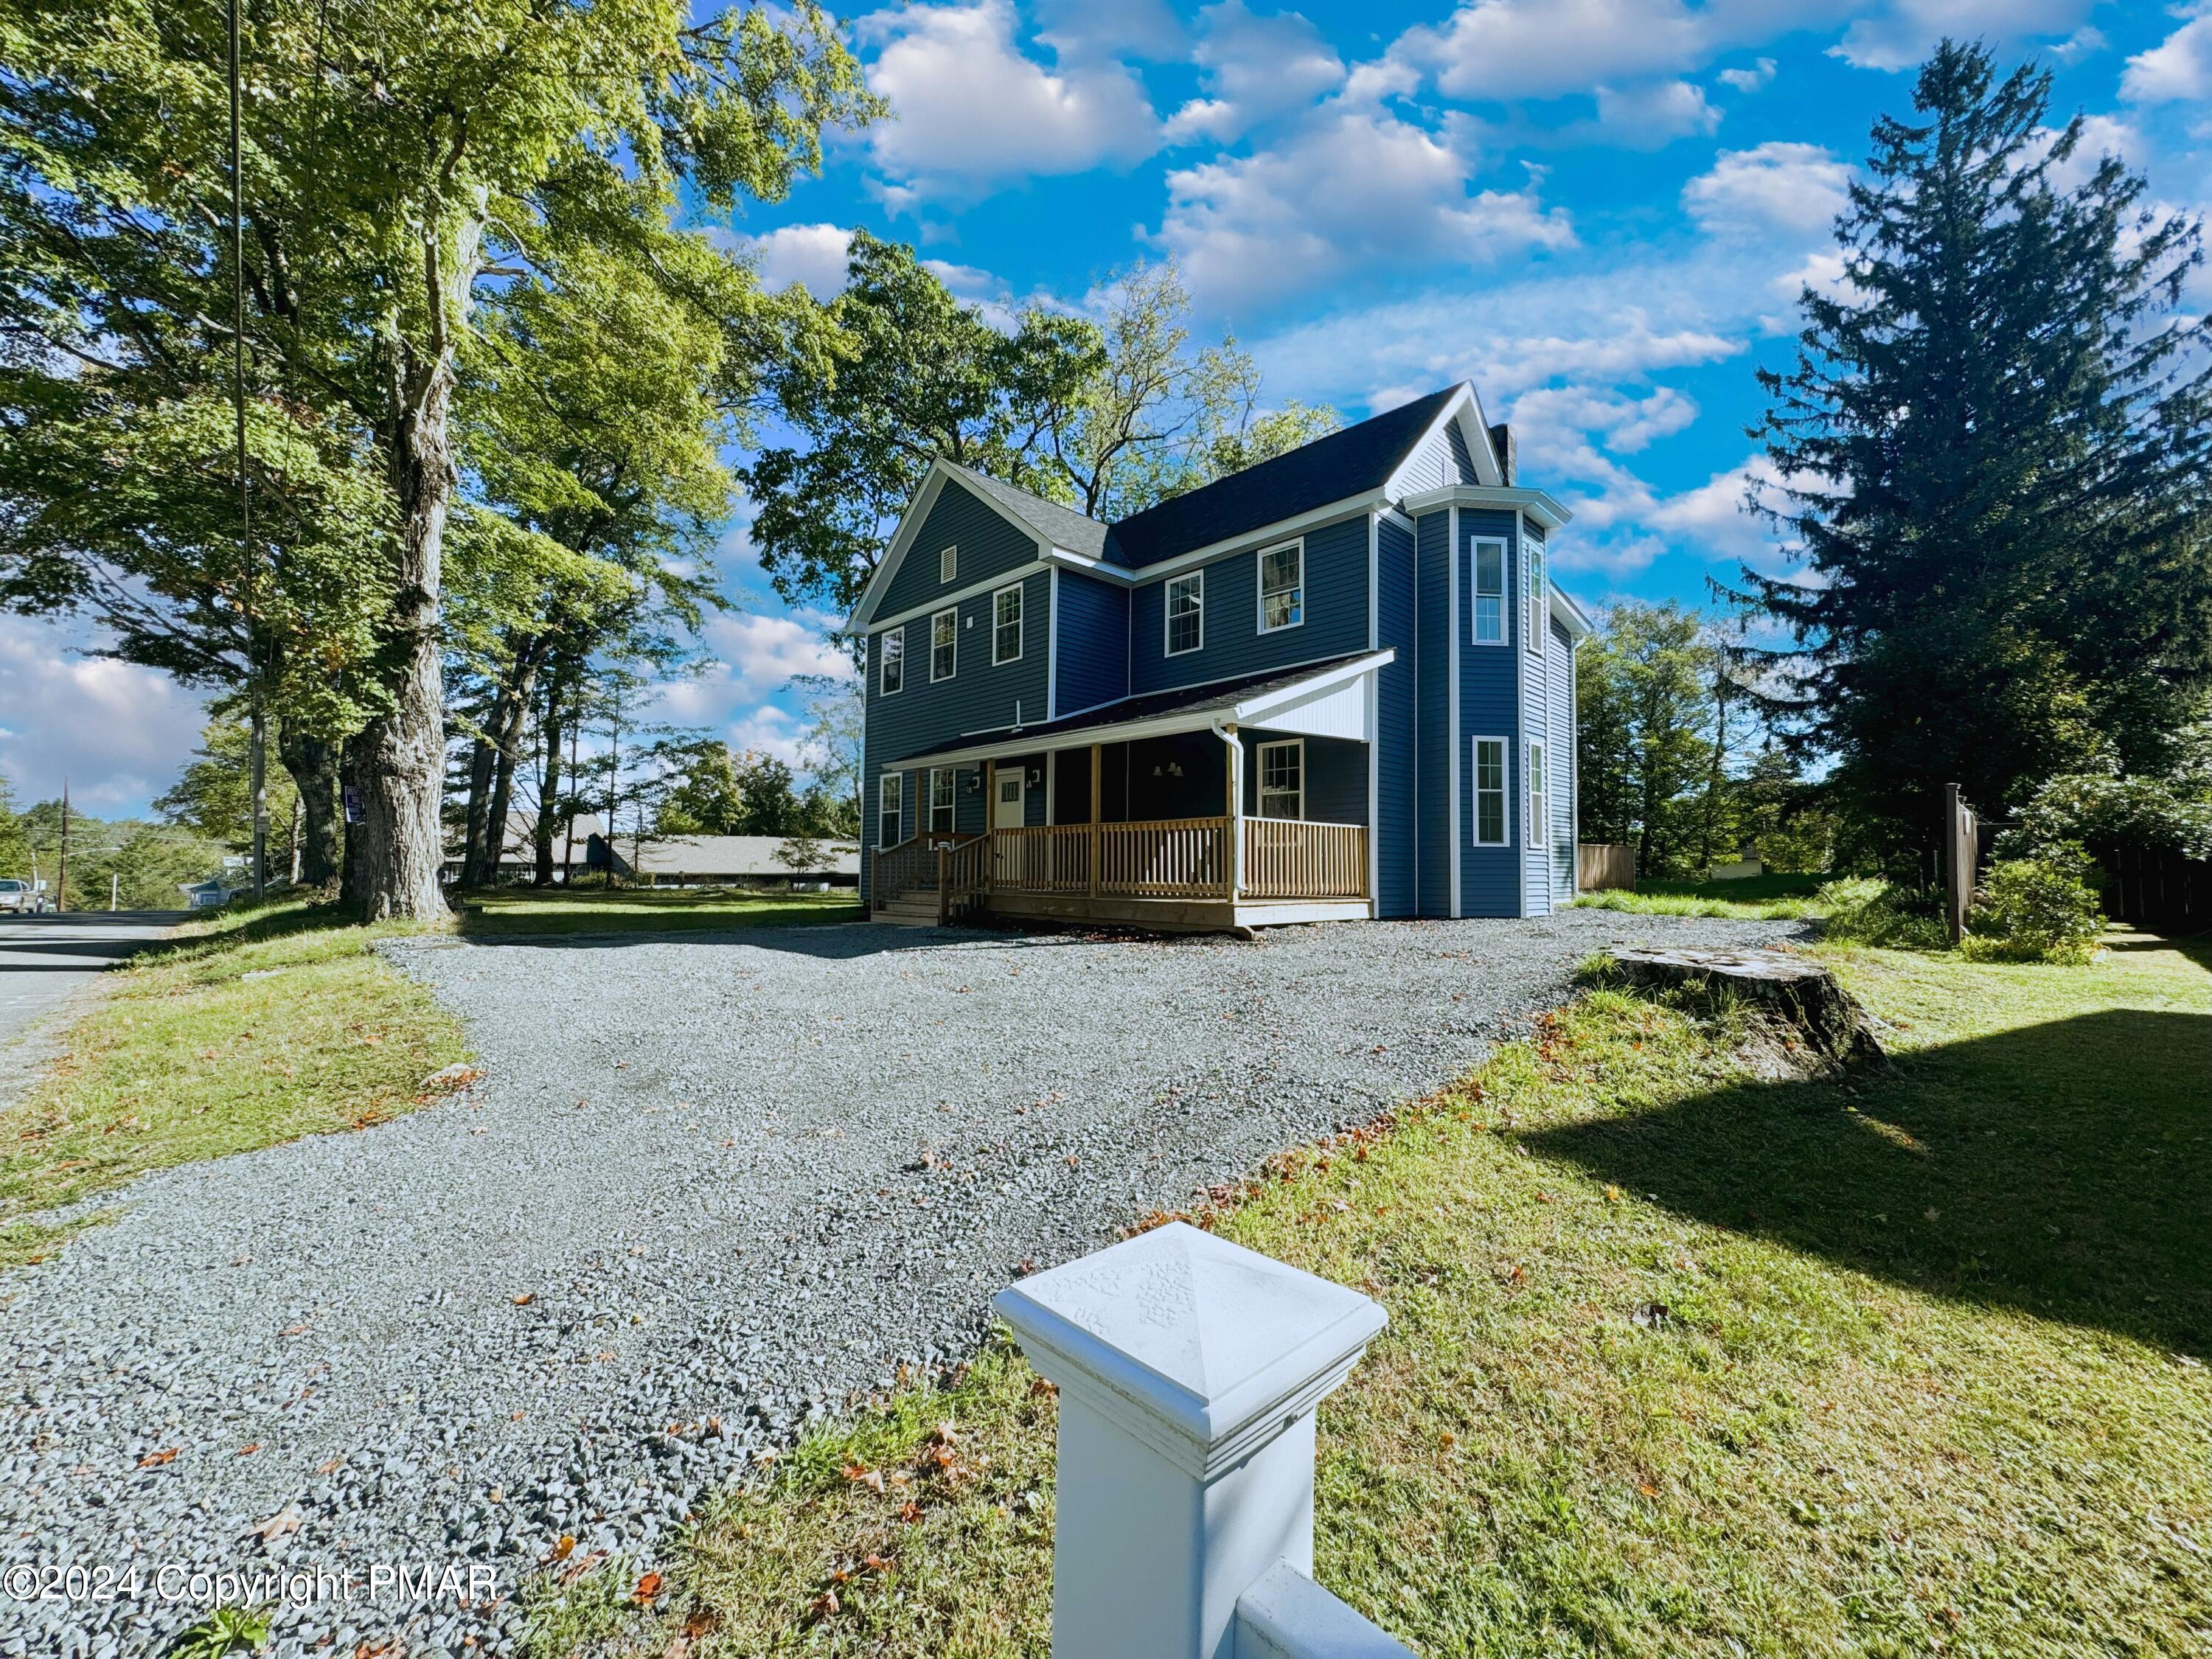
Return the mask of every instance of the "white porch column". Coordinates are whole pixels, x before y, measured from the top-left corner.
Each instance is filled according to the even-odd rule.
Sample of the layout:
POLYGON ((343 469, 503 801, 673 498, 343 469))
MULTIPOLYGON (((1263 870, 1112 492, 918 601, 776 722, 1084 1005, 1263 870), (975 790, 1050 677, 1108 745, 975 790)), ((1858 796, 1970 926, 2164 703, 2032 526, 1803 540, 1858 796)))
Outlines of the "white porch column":
POLYGON ((1228 833, 1231 843, 1228 856, 1231 879, 1230 897, 1232 904, 1243 896, 1245 888, 1245 857, 1243 829, 1243 769, 1242 742, 1236 726, 1215 728, 1226 744, 1226 758, 1228 833))
POLYGON ((994 1299, 1036 1369, 1060 1387, 1053 1659, 1233 1659, 1239 1599, 1281 1565, 1311 1574, 1316 1405, 1343 1380, 1387 1317, 1365 1297, 1176 1222, 1020 1282, 994 1299))

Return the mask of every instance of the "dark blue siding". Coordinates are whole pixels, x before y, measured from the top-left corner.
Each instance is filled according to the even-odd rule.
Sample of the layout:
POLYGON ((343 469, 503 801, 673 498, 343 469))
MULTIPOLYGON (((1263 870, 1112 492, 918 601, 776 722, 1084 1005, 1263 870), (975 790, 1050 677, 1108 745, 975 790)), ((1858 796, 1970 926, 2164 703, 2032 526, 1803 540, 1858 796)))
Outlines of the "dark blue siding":
POLYGON ((1377 844, 1378 912, 1384 916, 1410 915, 1415 909, 1416 816, 1415 693, 1417 674, 1413 536, 1398 523, 1386 519, 1377 526, 1377 646, 1395 648, 1397 659, 1381 672, 1378 698, 1377 808, 1380 823, 1377 844))
POLYGON ((1256 538, 1250 548, 1206 563, 1203 647, 1200 650, 1170 657, 1164 655, 1164 581, 1149 581, 1131 592, 1131 695, 1210 682, 1268 669, 1364 650, 1369 638, 1367 515, 1362 514, 1304 532, 1304 620, 1302 626, 1260 634, 1257 613, 1257 551, 1282 538, 1256 538))
POLYGON ((1073 714, 1128 695, 1128 590, 1062 569, 1055 577, 1058 599, 1058 677, 1056 713, 1061 715, 1073 714))
POLYGON ((1459 514, 1460 614, 1456 621, 1461 644, 1461 729, 1459 734, 1463 842, 1461 854, 1463 914, 1478 916, 1510 916, 1522 914, 1519 878, 1522 837, 1511 793, 1518 761, 1509 763, 1508 817, 1511 843, 1503 848, 1481 848, 1474 843, 1475 783, 1472 742, 1476 736, 1504 738, 1509 755, 1517 755, 1521 721, 1516 712, 1520 667, 1510 624, 1506 644, 1474 644, 1473 543, 1479 538, 1503 538, 1508 542, 1506 611, 1510 617, 1517 588, 1514 580, 1513 513, 1462 507, 1459 514))
POLYGON ((1258 815, 1258 748, 1261 744, 1295 739, 1304 744, 1304 818, 1314 823, 1368 823, 1369 764, 1366 744, 1357 741, 1249 728, 1239 732, 1243 748, 1243 811, 1249 815, 1258 815))
POLYGON ((958 483, 949 479, 943 486, 873 613, 890 617, 928 603, 940 596, 1034 562, 1038 555, 1036 538, 958 483), (957 570, 953 582, 947 586, 939 580, 939 554, 946 544, 957 545, 957 570))
POLYGON ((1440 510, 1422 516, 1417 522, 1416 592, 1417 822, 1419 854, 1417 875, 1417 911, 1425 915, 1449 915, 1451 910, 1449 853, 1452 834, 1448 784, 1451 740, 1448 674, 1450 606, 1449 603, 1449 513, 1440 510))

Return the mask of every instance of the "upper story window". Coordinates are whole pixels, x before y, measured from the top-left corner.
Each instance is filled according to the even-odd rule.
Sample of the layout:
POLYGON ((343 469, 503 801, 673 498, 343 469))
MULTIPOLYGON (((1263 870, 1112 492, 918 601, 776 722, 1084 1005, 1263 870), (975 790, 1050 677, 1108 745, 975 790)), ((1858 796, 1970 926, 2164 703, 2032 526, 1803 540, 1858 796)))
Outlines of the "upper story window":
POLYGON ((939 557, 940 568, 940 582, 949 584, 954 580, 957 573, 957 545, 948 545, 941 550, 939 557))
POLYGON ((878 636, 879 693, 884 696, 893 695, 902 690, 903 682, 904 629, 901 627, 888 631, 878 636))
POLYGON ((1504 637, 1504 568, 1506 556, 1506 544, 1502 540, 1478 540, 1473 544, 1474 639, 1478 643, 1503 643, 1504 637))
POLYGON ((1477 846, 1504 846, 1510 838, 1506 773, 1507 743, 1505 738, 1477 737, 1473 739, 1474 806, 1474 842, 1477 846))
POLYGON ((994 596, 993 660, 994 665, 1015 661, 1023 655, 1023 587, 1018 584, 997 591, 994 596))
POLYGON ((1288 819, 1303 819, 1303 739, 1260 744, 1256 751, 1258 775, 1258 809, 1260 817, 1288 819))
POLYGON ((878 811, 879 815, 878 847, 889 848, 899 844, 902 814, 902 782, 899 775, 887 772, 879 778, 878 811))
POLYGON ((1548 591, 1545 568, 1545 556, 1542 545, 1525 537, 1527 584, 1527 647, 1532 653, 1543 653, 1548 639, 1548 591))
POLYGON ((1164 654, 1172 655, 1199 650, 1203 643, 1204 572, 1200 570, 1171 579, 1166 585, 1164 604, 1165 631, 1164 654))
POLYGON ((1303 622, 1303 542, 1294 542, 1263 550, 1259 554, 1260 631, 1263 633, 1297 626, 1303 622))
POLYGON ((931 652, 930 677, 933 683, 953 678, 957 669, 957 612, 955 607, 934 612, 931 619, 931 652))

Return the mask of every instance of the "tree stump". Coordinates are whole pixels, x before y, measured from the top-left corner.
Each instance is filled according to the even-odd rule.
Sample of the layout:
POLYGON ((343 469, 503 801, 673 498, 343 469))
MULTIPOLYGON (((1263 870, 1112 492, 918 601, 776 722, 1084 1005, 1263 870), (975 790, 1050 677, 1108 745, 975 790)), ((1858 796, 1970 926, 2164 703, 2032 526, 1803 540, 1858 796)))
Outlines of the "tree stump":
POLYGON ((1634 985, 1689 987, 1707 992, 1723 987, 1796 1039, 1828 1066, 1839 1068, 1885 1063, 1886 1058, 1863 1009, 1827 969, 1803 957, 1780 951, 1756 950, 1732 951, 1659 947, 1618 947, 1611 957, 1626 981, 1634 985))

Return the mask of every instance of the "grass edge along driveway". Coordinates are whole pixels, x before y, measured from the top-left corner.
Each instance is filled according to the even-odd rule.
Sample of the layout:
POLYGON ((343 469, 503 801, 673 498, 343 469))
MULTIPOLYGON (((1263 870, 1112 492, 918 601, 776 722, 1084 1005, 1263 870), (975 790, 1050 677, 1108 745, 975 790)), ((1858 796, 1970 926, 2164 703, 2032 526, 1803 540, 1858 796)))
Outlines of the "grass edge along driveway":
POLYGON ((351 926, 334 907, 289 899, 191 921, 109 975, 101 1000, 72 1028, 49 1071, 0 1117, 0 1270, 42 1260, 90 1215, 57 1224, 40 1213, 118 1186, 149 1170, 258 1149, 308 1134, 367 1127, 428 1103, 423 1079, 468 1056, 459 1022, 375 955, 374 940, 407 929, 351 926))
MULTIPOLYGON (((1293 1152, 1201 1218, 1231 1238, 1377 1296, 1392 1324, 1321 1416, 1317 1574, 1338 1593, 1425 1653, 2199 1654, 2212 1620, 2212 1245, 2197 1223, 2212 1163, 2203 1077, 2212 1073, 2212 950, 2125 934, 2090 969, 1972 964, 1948 955, 1829 947, 1821 951, 1889 1028, 1895 1071, 1846 1083, 1762 1083, 1740 1063, 1727 1022, 1601 989, 1569 1006, 1459 1084, 1356 1136, 1293 1152)), ((1053 1399, 1003 1344, 951 1380, 881 1400, 713 1504, 659 1570, 564 1555, 533 1595, 533 1652, 1042 1656, 1048 1645, 1053 1399)))

